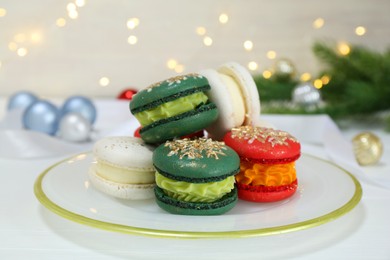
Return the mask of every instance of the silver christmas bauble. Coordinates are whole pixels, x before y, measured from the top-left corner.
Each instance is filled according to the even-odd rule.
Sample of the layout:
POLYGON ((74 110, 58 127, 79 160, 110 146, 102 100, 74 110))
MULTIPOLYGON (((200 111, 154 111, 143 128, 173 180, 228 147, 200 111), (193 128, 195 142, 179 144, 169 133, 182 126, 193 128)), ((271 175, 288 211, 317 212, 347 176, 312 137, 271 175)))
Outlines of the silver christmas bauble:
POLYGON ((292 102, 297 105, 308 107, 319 105, 321 101, 321 96, 320 91, 316 88, 310 83, 309 82, 305 82, 298 85, 293 89, 292 98, 292 102))
POLYGON ((62 139, 67 141, 76 142, 82 142, 86 141, 90 139, 92 127, 90 122, 84 117, 80 114, 76 113, 68 113, 60 119, 58 136, 62 139))

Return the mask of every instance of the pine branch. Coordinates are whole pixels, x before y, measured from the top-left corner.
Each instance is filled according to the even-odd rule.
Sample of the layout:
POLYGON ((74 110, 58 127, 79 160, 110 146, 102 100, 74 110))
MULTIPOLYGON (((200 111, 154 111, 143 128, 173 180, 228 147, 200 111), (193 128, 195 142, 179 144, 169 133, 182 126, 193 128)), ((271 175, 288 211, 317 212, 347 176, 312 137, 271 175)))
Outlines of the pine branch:
MULTIPOLYGON (((365 116, 384 111, 390 111, 390 48, 382 53, 377 52, 361 46, 350 46, 350 53, 347 55, 341 55, 338 51, 335 43, 316 42, 313 47, 313 51, 317 58, 325 65, 325 69, 319 73, 317 78, 321 78, 324 74, 331 78, 330 82, 321 89, 322 98, 326 106, 309 110, 303 107, 298 107, 290 102, 293 89, 297 86, 298 81, 290 77, 282 77, 272 76, 271 79, 264 79, 261 75, 253 77, 258 87, 262 103, 263 111, 270 113, 284 113, 288 114, 307 113, 326 113, 335 118, 365 116)), ((390 132, 390 115, 386 120, 387 127, 390 132)))
POLYGON ((390 109, 390 50, 383 54, 378 53, 363 47, 356 46, 352 46, 350 54, 345 56, 339 55, 334 45, 327 44, 318 42, 313 46, 313 50, 316 56, 328 66, 321 74, 328 74, 331 78, 330 83, 321 90, 322 95, 330 108, 328 112, 332 116, 346 116, 358 114, 367 114, 383 110, 390 109))
POLYGON ((266 79, 261 75, 253 77, 258 88, 261 101, 267 102, 272 101, 280 101, 284 100, 287 101, 291 100, 291 94, 294 88, 298 82, 292 79, 285 77, 282 78, 273 76, 271 79, 266 79))

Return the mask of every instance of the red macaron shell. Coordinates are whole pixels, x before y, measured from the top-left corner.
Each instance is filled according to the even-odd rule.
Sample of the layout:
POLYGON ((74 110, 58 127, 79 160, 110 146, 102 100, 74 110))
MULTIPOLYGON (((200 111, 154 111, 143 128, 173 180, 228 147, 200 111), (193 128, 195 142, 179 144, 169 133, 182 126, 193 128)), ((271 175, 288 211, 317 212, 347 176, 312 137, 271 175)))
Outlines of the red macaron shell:
POLYGON ((274 202, 282 200, 290 197, 296 192, 298 184, 297 180, 288 185, 274 186, 266 186, 262 185, 258 186, 247 185, 239 183, 237 183, 238 193, 238 197, 243 200, 254 202, 274 202))
POLYGON ((300 151, 301 147, 299 142, 292 136, 286 132, 269 128, 244 126, 239 128, 233 129, 226 134, 223 140, 225 144, 235 150, 242 159, 266 164, 271 163, 288 163, 297 160, 300 156, 300 151), (250 134, 247 134, 249 130, 250 134))

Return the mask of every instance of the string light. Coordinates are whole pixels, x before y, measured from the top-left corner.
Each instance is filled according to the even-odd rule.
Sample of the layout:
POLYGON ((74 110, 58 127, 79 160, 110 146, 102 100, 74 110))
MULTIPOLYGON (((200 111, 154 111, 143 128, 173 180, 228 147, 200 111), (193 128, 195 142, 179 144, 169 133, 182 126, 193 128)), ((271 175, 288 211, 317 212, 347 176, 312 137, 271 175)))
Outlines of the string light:
POLYGON ((219 15, 219 22, 222 24, 226 24, 228 22, 229 18, 227 14, 225 13, 223 13, 219 15))
POLYGON ((312 22, 314 23, 312 24, 313 28, 318 29, 322 28, 323 27, 325 22, 323 18, 318 18, 312 22))
POLYGON ((0 17, 4 17, 7 13, 6 9, 2 8, 0 8, 0 17))
POLYGON ((40 32, 36 31, 37 32, 32 32, 30 35, 30 39, 32 43, 37 43, 41 42, 42 38, 42 34, 40 32))
POLYGON ((211 46, 213 42, 212 38, 211 38, 207 36, 203 38, 203 42, 205 46, 211 46))
POLYGON ((78 18, 78 14, 77 10, 72 10, 68 12, 68 14, 69 18, 73 19, 77 19, 78 18))
POLYGON ((350 48, 348 44, 343 42, 342 42, 338 44, 337 48, 340 54, 344 56, 348 55, 350 52, 350 48))
POLYGON ((200 36, 202 36, 206 34, 206 29, 203 27, 197 27, 196 29, 196 33, 200 36))
POLYGON ((99 82, 100 86, 105 87, 109 85, 110 83, 110 81, 108 77, 103 77, 101 78, 100 78, 99 82))
POLYGON ((327 75, 323 75, 321 78, 322 83, 323 85, 327 85, 330 81, 330 77, 327 75))
POLYGON ((18 47, 18 45, 14 42, 10 42, 8 45, 9 50, 14 51, 16 51, 18 47))
POLYGON ((64 27, 66 24, 66 20, 63 18, 58 18, 56 21, 56 25, 59 27, 64 27))
POLYGON ((176 65, 177 67, 178 62, 174 59, 169 59, 166 64, 169 69, 175 69, 176 65))
POLYGON ((321 89, 323 87, 323 83, 321 79, 316 79, 313 83, 314 87, 318 89, 321 89))
POLYGON ((304 82, 306 82, 310 80, 311 78, 311 74, 307 72, 303 73, 300 77, 300 80, 304 82))
POLYGON ((68 12, 75 11, 76 9, 76 5, 73 3, 68 3, 66 8, 68 12))
POLYGON ((138 38, 136 36, 132 35, 131 34, 128 38, 128 40, 127 40, 130 45, 134 45, 138 42, 138 38))
POLYGON ((27 55, 28 51, 26 48, 18 48, 20 49, 16 49, 18 50, 16 51, 18 56, 23 57, 27 55))
POLYGON ((250 51, 253 49, 253 42, 249 40, 245 41, 243 45, 245 50, 250 51))
POLYGON ((273 73, 269 70, 264 70, 262 74, 265 79, 267 79, 271 78, 272 74, 273 73))
POLYGON ((129 18, 127 21, 127 25, 128 29, 132 29, 131 30, 136 28, 139 24, 140 22, 138 18, 129 18))
POLYGON ((269 51, 268 51, 266 55, 268 59, 272 59, 271 60, 276 58, 276 52, 272 50, 271 50, 269 51))
POLYGON ((174 69, 176 73, 182 73, 184 70, 184 65, 180 64, 177 64, 174 69))
POLYGON ((85 0, 76 0, 75 2, 76 6, 81 7, 83 7, 85 4, 85 0))
POLYGON ((366 32, 366 28, 362 26, 359 26, 355 28, 355 34, 359 36, 363 36, 366 32))
POLYGON ((258 69, 258 64, 256 62, 252 61, 248 63, 248 69, 254 71, 258 69))
MULTIPOLYGON (((8 47, 11 51, 15 51, 18 56, 22 57, 26 56, 29 52, 27 48, 23 47, 23 43, 29 40, 32 43, 38 43, 42 41, 42 33, 38 32, 33 32, 29 34, 19 33, 14 36, 13 41, 9 42, 8 47)), ((73 2, 68 3, 66 7, 70 19, 77 19, 79 14, 77 8, 85 5, 85 0, 74 0, 74 4, 73 2)), ((203 36, 203 42, 205 46, 210 46, 213 44, 213 40, 210 36, 205 36, 206 32, 206 28, 202 26, 196 27, 196 32, 199 36, 203 36)), ((174 70, 178 73, 184 72, 184 65, 180 64, 174 58, 167 61, 166 66, 170 69, 174 70)), ((330 79, 329 76, 324 75, 319 79, 314 80, 314 85, 316 88, 320 88, 329 83, 330 79)), ((339 43, 337 47, 338 51, 341 55, 348 55, 351 50, 350 46, 346 43, 339 43)), ((127 25, 128 29, 134 29, 138 26, 140 22, 138 18, 129 18, 127 21, 127 25)), ((319 29, 323 27, 326 21, 323 18, 319 17, 313 21, 312 25, 314 29, 319 29)), ((357 36, 362 36, 366 34, 366 28, 363 26, 357 26, 354 31, 357 36)), ((218 18, 221 24, 226 24, 229 20, 229 16, 225 13, 221 13, 218 18)), ((247 51, 251 51, 254 45, 251 40, 246 40, 243 44, 244 49, 247 51)), ((63 18, 58 18, 56 21, 56 27, 63 27, 67 24, 67 20, 63 18)), ((136 35, 130 35, 127 40, 129 44, 134 45, 139 41, 136 35)), ((248 69, 253 71, 258 69, 258 63, 252 61, 247 64, 248 69)), ((110 80, 106 77, 102 77, 99 81, 100 86, 106 86, 110 84, 110 80)), ((271 50, 266 53, 267 59, 276 59, 276 51, 271 50)), ((300 78, 303 81, 309 81, 312 76, 308 73, 303 73, 300 78)), ((264 78, 268 79, 272 76, 272 72, 269 70, 264 70, 262 74, 264 78)), ((7 13, 6 9, 0 7, 0 17, 4 17, 7 13)))

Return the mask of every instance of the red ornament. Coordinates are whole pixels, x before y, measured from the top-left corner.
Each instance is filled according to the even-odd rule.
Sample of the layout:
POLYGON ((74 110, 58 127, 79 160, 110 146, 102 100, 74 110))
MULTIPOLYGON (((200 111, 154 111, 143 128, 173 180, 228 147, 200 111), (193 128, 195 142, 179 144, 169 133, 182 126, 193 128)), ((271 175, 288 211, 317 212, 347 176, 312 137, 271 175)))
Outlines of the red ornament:
POLYGON ((204 134, 204 130, 200 130, 200 131, 193 133, 180 137, 182 139, 186 138, 190 139, 203 137, 205 136, 204 134))
POLYGON ((124 90, 119 94, 117 98, 121 100, 129 100, 129 102, 132 98, 134 94, 135 95, 137 92, 136 90, 132 89, 126 89, 124 90))
POLYGON ((139 132, 142 127, 140 126, 135 130, 134 135, 134 137, 141 138, 140 133, 141 132, 139 132))

